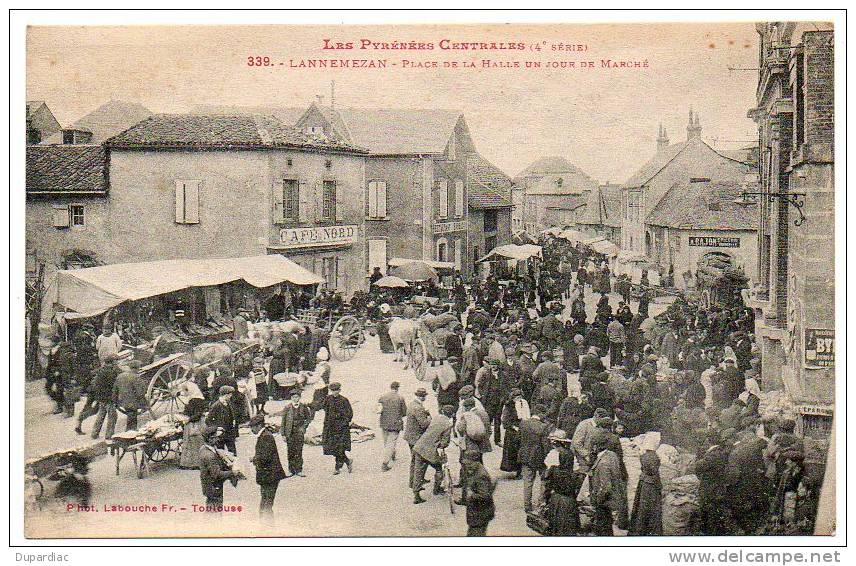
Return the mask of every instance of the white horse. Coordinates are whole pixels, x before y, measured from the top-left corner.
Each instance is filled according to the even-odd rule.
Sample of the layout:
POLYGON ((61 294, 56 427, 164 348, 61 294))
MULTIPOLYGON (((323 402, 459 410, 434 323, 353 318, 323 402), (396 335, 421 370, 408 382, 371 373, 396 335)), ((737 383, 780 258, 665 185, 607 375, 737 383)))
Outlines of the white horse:
POLYGON ((396 317, 391 320, 388 327, 389 336, 395 352, 395 361, 404 361, 406 370, 410 365, 409 357, 418 332, 419 324, 416 320, 399 318, 396 317))

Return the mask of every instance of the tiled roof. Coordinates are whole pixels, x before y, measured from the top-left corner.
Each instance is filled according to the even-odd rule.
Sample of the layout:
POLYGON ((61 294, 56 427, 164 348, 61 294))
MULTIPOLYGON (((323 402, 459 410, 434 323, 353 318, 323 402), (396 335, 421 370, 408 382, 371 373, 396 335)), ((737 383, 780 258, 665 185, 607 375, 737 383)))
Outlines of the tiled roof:
MULTIPOLYGON (((152 115, 151 111, 141 104, 118 101, 109 101, 76 121, 65 129, 84 130, 92 133, 91 144, 100 143, 109 138, 124 131, 152 115)), ((41 142, 45 144, 63 144, 62 133, 57 132, 41 142)))
POLYGON ((689 141, 683 142, 671 145, 659 151, 632 176, 624 184, 624 188, 635 188, 640 187, 646 183, 666 166, 670 162, 678 156, 689 145, 689 141))
POLYGON ((344 124, 352 142, 358 146, 368 148, 372 154, 385 155, 442 154, 462 113, 455 111, 428 109, 378 109, 338 108, 331 114, 337 114, 339 119, 333 119, 333 124, 339 129, 344 124))
POLYGON ((503 208, 513 206, 510 197, 512 183, 510 178, 494 165, 475 152, 467 156, 468 203, 471 208, 479 209, 503 208))
POLYGON ((273 116, 238 115, 157 114, 105 141, 109 147, 120 148, 246 148, 255 149, 284 147, 357 152, 365 152, 359 148, 305 132, 284 124, 273 116))
MULTIPOLYGON (((442 154, 462 113, 457 111, 426 109, 331 108, 313 103, 311 107, 316 108, 344 139, 377 155, 442 154)), ((296 125, 307 112, 307 108, 296 108, 265 106, 254 107, 242 106, 206 106, 195 107, 193 113, 242 115, 255 114, 271 115, 288 125, 296 125)))
POLYGON ((526 185, 526 194, 575 195, 595 189, 598 183, 578 167, 562 157, 556 156, 550 156, 536 160, 517 175, 514 179, 515 184, 526 185), (544 177, 547 176, 563 179, 560 187, 557 182, 544 185, 526 182, 526 177, 544 177))
POLYGON ((733 201, 740 198, 745 188, 739 184, 724 182, 690 182, 674 184, 647 217, 645 224, 685 229, 734 230, 756 230, 758 225, 757 204, 738 204, 733 201))
POLYGON ((26 147, 26 190, 28 194, 48 193, 107 192, 107 169, 105 148, 99 146, 63 145, 46 146, 32 145, 26 147))
POLYGON ((658 152, 629 179, 622 185, 626 189, 630 189, 642 187, 677 157, 686 150, 697 151, 706 151, 713 152, 730 161, 737 163, 745 163, 744 159, 738 158, 728 152, 717 151, 704 142, 701 138, 692 138, 692 139, 679 143, 671 145, 658 152))
POLYGON ((621 189, 620 185, 609 184, 599 186, 598 189, 591 191, 588 195, 587 207, 583 215, 577 222, 578 224, 595 225, 600 225, 614 227, 621 227, 622 206, 621 205, 621 189))

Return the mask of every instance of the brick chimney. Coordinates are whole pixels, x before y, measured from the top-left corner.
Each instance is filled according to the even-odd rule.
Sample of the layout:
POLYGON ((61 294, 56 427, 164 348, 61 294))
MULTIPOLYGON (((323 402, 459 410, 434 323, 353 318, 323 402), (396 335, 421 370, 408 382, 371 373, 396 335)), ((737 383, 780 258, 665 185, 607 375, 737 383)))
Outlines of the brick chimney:
POLYGON ((661 123, 659 129, 657 141, 657 151, 659 152, 668 147, 669 143, 669 139, 667 135, 666 130, 661 123))
POLYGON ((694 113, 691 108, 689 111, 689 120, 687 128, 687 140, 696 139, 701 139, 701 127, 699 121, 698 114, 694 113))

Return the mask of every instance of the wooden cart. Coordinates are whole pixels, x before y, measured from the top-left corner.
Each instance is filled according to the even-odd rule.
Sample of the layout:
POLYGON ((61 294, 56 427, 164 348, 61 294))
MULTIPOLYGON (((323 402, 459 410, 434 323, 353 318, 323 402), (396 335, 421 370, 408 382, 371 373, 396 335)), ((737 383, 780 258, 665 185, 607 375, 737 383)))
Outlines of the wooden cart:
POLYGON ((161 462, 165 460, 172 454, 176 459, 179 455, 183 431, 179 422, 175 429, 169 431, 156 433, 150 436, 142 435, 133 438, 115 437, 107 442, 115 457, 115 473, 119 476, 120 464, 125 455, 131 454, 138 479, 142 479, 148 474, 151 462, 161 462))

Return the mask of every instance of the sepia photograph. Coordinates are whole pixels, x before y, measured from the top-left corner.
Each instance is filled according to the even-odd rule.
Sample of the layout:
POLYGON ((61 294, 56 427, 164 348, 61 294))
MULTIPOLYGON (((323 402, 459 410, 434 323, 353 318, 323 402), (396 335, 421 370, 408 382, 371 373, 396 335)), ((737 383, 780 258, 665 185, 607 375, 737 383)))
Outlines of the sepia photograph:
POLYGON ((25 280, 20 317, 10 320, 22 343, 13 349, 11 440, 23 446, 23 482, 11 477, 25 540, 255 538, 433 538, 453 545, 459 538, 562 537, 567 545, 719 538, 737 546, 749 536, 784 545, 792 537, 817 537, 822 545, 840 533, 834 429, 845 417, 836 365, 836 273, 845 253, 836 243, 836 129, 840 12, 808 20, 689 12, 676 21, 581 21, 574 13, 530 23, 483 17, 460 23, 395 23, 291 24, 288 12, 250 24, 27 25, 23 103, 9 110, 27 123, 9 134, 26 189, 9 221, 22 226, 21 264, 11 263, 11 280, 25 280))

